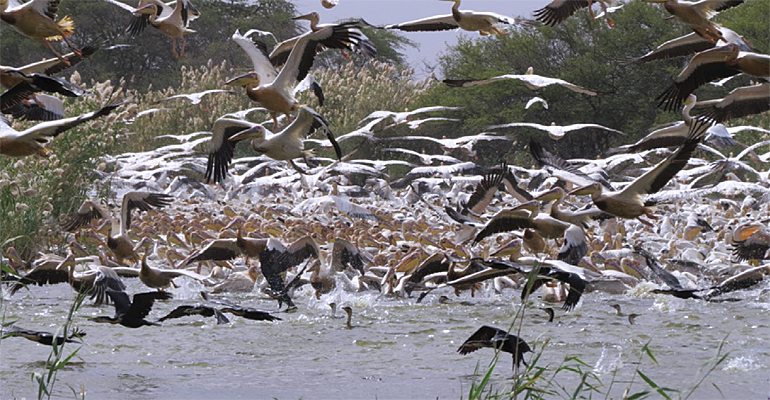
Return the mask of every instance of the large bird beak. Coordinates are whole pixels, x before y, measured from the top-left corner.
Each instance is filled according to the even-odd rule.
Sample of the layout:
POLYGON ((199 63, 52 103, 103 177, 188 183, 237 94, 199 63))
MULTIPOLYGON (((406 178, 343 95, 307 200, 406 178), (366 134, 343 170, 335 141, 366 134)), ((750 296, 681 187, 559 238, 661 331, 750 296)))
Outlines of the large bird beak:
POLYGON ((262 135, 262 127, 259 125, 255 125, 255 126, 244 130, 237 133, 229 138, 230 141, 237 141, 255 137, 262 135))
POLYGON ((514 208, 517 209, 521 209, 528 210, 532 212, 538 209, 539 205, 537 201, 536 200, 532 200, 521 204, 514 208))
POLYGON ((135 10, 133 14, 146 15, 151 15, 156 14, 157 9, 157 5, 151 4, 146 6, 145 6, 135 10))
POLYGON ((597 185, 595 184, 591 184, 586 186, 578 188, 570 192, 569 191, 569 195, 589 195, 595 193, 597 190, 597 185))
POLYGON ((550 201, 555 200, 561 197, 560 192, 561 194, 561 190, 559 188, 555 188, 548 191, 533 199, 533 200, 544 201, 550 201))
POLYGON ((251 84, 259 84, 260 80, 259 79, 259 75, 255 72, 249 72, 249 73, 236 77, 226 81, 225 85, 240 86, 245 86, 251 84))
POLYGON ((312 20, 312 13, 308 13, 308 14, 303 15, 292 18, 294 20, 298 20, 302 19, 307 20, 312 20))

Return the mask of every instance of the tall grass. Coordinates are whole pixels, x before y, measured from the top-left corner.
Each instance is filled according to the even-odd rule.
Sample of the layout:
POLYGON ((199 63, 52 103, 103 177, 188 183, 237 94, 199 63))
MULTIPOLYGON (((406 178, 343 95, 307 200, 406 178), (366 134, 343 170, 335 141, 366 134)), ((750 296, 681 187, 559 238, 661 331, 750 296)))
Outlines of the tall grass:
MULTIPOLYGON (((66 340, 57 345, 55 339, 51 351, 47 360, 44 373, 32 373, 32 380, 38 384, 38 400, 46 399, 50 399, 57 379, 58 371, 65 367, 78 352, 81 347, 79 347, 72 352, 65 356, 64 348, 66 344, 66 340)), ((69 333, 75 313, 79 310, 86 296, 84 293, 79 293, 70 307, 65 323, 54 332, 54 337, 61 336, 65 338, 69 337, 69 333)), ((70 388, 77 398, 77 393, 74 388, 70 388)), ((84 398, 84 391, 81 387, 81 394, 84 398)))
MULTIPOLYGON (((124 80, 84 83, 77 71, 71 75, 70 81, 88 90, 92 95, 67 100, 67 115, 76 115, 97 109, 116 99, 125 99, 127 103, 108 116, 62 133, 48 145, 53 151, 49 158, 29 157, 21 159, 0 157, 0 242, 2 251, 13 245, 24 260, 30 260, 40 251, 60 252, 68 239, 59 229, 59 223, 65 215, 75 211, 87 196, 108 196, 106 191, 97 192, 93 183, 98 177, 96 171, 109 172, 103 162, 103 156, 135 151, 145 151, 165 145, 177 143, 172 139, 158 139, 157 136, 169 134, 178 135, 210 130, 215 120, 226 114, 258 106, 247 98, 241 88, 224 86, 226 80, 241 73, 231 68, 224 62, 217 64, 211 61, 197 68, 181 66, 182 84, 175 88, 150 88, 143 92, 131 87, 133 82, 124 80), (217 93, 204 97, 200 104, 193 105, 183 99, 164 100, 176 94, 201 92, 210 89, 228 89, 234 93, 217 93), (158 108, 163 110, 137 117, 140 112, 158 108)), ((326 103, 322 108, 309 92, 299 94, 299 100, 317 110, 329 120, 333 131, 338 134, 352 130, 360 119, 377 110, 404 111, 429 82, 414 82, 411 70, 400 70, 388 64, 373 61, 363 65, 349 64, 341 68, 314 71, 315 75, 324 88, 326 103)), ((257 112, 248 116, 254 122, 268 120, 268 114, 257 112)), ((14 121, 15 129, 30 127, 32 123, 14 121)), ((247 146, 239 146, 237 157, 248 152, 247 146)), ((207 142, 195 150, 208 152, 207 142)))
MULTIPOLYGON (((646 355, 654 364, 658 362, 649 346, 650 341, 642 347, 634 370, 628 382, 615 381, 619 370, 612 371, 610 382, 604 382, 600 376, 594 372, 592 367, 575 355, 567 355, 557 366, 543 365, 542 356, 549 350, 548 346, 550 339, 546 338, 539 346, 533 349, 534 353, 525 369, 514 376, 509 383, 500 388, 494 388, 491 378, 499 360, 500 352, 497 348, 489 366, 483 374, 479 376, 479 365, 474 371, 474 379, 468 393, 468 400, 495 399, 575 399, 604 397, 605 399, 614 398, 611 390, 616 383, 627 383, 621 398, 630 400, 651 398, 678 399, 689 399, 713 371, 727 359, 730 353, 723 353, 723 347, 727 339, 726 336, 717 348, 714 356, 705 363, 698 372, 692 385, 686 389, 667 388, 660 385, 642 371, 643 360, 646 355), (637 375, 645 386, 640 389, 634 389, 637 375)), ((521 338, 521 331, 527 305, 528 295, 515 313, 509 326, 509 333, 516 327, 516 335, 521 338)), ((529 274, 525 285, 527 292, 531 294, 531 289, 538 274, 539 266, 535 264, 529 274)), ((720 388, 714 385, 715 389, 721 394, 720 388)))

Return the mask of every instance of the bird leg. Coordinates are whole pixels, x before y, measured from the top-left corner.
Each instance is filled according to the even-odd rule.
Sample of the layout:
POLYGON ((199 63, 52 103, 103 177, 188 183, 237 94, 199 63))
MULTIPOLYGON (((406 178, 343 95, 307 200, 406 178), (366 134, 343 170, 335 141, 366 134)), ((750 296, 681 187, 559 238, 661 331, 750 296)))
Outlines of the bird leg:
POLYGON ((172 38, 172 52, 174 56, 174 58, 179 58, 179 54, 176 49, 176 38, 172 38))
POLYGON ((605 17, 609 27, 613 27, 615 24, 614 22, 611 18, 609 13, 607 10, 607 4, 603 3, 605 2, 600 2, 600 4, 604 13, 605 17))
POLYGON ((72 64, 66 59, 57 51, 55 50, 49 41, 43 40, 43 44, 61 61, 67 65, 68 67, 72 64))
POLYGON ((182 36, 182 37, 181 56, 185 58, 187 57, 185 51, 186 44, 186 40, 185 36, 182 36))
MULTIPOLYGON (((308 175, 308 172, 303 170, 297 165, 295 164, 293 160, 289 160, 289 162, 294 169, 301 174, 306 175, 308 175)), ((305 160, 306 162, 308 161, 306 160, 305 160)))
POLYGON ((64 33, 60 30, 62 38, 68 46, 76 55, 81 56, 83 55, 82 51, 81 51, 75 47, 64 33))

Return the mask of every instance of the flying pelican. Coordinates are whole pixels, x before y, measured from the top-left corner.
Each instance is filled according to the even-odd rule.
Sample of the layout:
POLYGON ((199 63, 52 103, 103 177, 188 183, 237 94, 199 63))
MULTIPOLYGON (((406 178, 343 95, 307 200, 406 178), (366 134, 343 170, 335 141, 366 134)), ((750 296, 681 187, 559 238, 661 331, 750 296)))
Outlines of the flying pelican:
MULTIPOLYGON (((40 75, 50 76, 77 64, 85 58, 90 57, 99 47, 99 43, 87 45, 80 50, 82 54, 68 53, 62 56, 68 63, 63 62, 57 58, 47 59, 19 67, 0 66, 0 85, 7 90, 21 84, 26 91, 30 86, 38 89, 34 92, 41 91, 52 91, 47 80, 35 83, 42 78, 35 78, 40 75), (26 82, 30 76, 32 77, 32 83, 26 82)), ((11 115, 17 119, 39 121, 47 121, 64 118, 64 104, 59 98, 43 94, 29 94, 17 104, 9 108, 3 107, 2 112, 11 115)), ((77 93, 82 91, 67 82, 63 83, 56 81, 53 92, 68 95, 57 90, 59 85, 63 85, 64 89, 77 93)))
POLYGON ((686 138, 693 121, 693 117, 689 114, 696 104, 696 96, 691 94, 687 98, 684 102, 683 106, 682 115, 683 120, 669 124, 662 128, 655 130, 633 144, 629 145, 624 145, 608 150, 606 155, 613 155, 621 153, 627 153, 638 152, 663 147, 667 147, 680 146, 686 138))
POLYGON ((519 122, 521 123, 512 123, 490 126, 487 128, 490 129, 511 128, 518 127, 527 127, 536 129, 547 132, 549 136, 554 140, 559 140, 564 137, 567 133, 585 129, 599 129, 623 135, 626 135, 621 131, 596 124, 574 124, 566 126, 557 126, 554 122, 550 126, 533 123, 519 122))
POLYGON ((197 32, 189 28, 189 23, 200 16, 199 12, 189 0, 177 0, 174 7, 171 6, 173 3, 166 4, 159 0, 140 0, 138 6, 134 8, 118 1, 114 0, 103 0, 118 6, 134 14, 132 21, 126 30, 133 35, 137 35, 142 32, 149 25, 151 25, 165 35, 172 39, 172 51, 175 58, 181 57, 186 57, 185 51, 186 41, 185 35, 197 32), (182 39, 182 44, 180 53, 177 52, 176 47, 177 39, 182 39))
POLYGON ((74 31, 74 24, 70 17, 66 16, 57 22, 55 21, 58 11, 60 0, 33 0, 8 9, 10 0, 0 0, 0 19, 9 24, 21 34, 41 42, 58 58, 68 65, 69 61, 53 48, 50 41, 63 39, 72 51, 78 55, 83 54, 67 39, 74 31))
POLYGON ((168 292, 150 292, 135 294, 132 302, 124 291, 116 291, 108 288, 106 291, 114 303, 115 309, 115 313, 114 317, 104 316, 91 317, 91 321, 99 323, 119 324, 129 328, 138 328, 144 326, 160 326, 160 324, 148 321, 144 319, 149 313, 156 299, 157 300, 167 300, 173 298, 172 294, 168 292))
POLYGON ((760 113, 770 110, 770 82, 764 82, 756 85, 736 88, 722 99, 704 101, 696 104, 698 106, 706 106, 706 108, 695 112, 700 116, 719 123, 732 119, 760 113))
POLYGON ((316 55, 315 50, 319 44, 323 44, 327 47, 337 47, 344 46, 348 43, 355 43, 363 40, 363 34, 355 27, 355 23, 333 25, 328 29, 322 29, 316 32, 307 32, 298 38, 280 74, 271 63, 268 57, 266 46, 261 42, 255 43, 246 36, 242 36, 237 30, 231 38, 244 50, 251 60, 254 68, 251 72, 225 82, 230 85, 244 86, 249 98, 260 103, 269 110, 273 118, 274 128, 278 128, 277 115, 279 113, 289 116, 291 112, 297 111, 299 105, 294 97, 293 88, 306 78, 316 55))
POLYGON ((535 75, 533 67, 529 67, 524 75, 516 75, 508 74, 485 79, 474 80, 468 79, 446 79, 441 81, 451 87, 467 87, 487 84, 498 81, 509 80, 516 80, 524 82, 527 87, 532 90, 540 89, 544 87, 556 84, 563 86, 575 92, 595 96, 596 92, 579 86, 557 78, 553 78, 535 75))
POLYGON ((546 25, 555 26, 562 22, 579 10, 583 8, 588 8, 593 18, 593 12, 591 8, 593 3, 599 3, 607 20, 608 26, 615 26, 609 15, 612 11, 613 7, 608 7, 609 0, 552 0, 549 4, 542 8, 534 11, 536 19, 546 25))
POLYGON ((173 279, 181 276, 185 276, 200 281, 204 281, 207 277, 182 269, 160 269, 152 267, 146 261, 148 251, 145 251, 141 260, 141 267, 139 277, 142 283, 151 288, 162 289, 166 288, 172 285, 176 286, 173 281, 173 279))
POLYGON ((705 133, 707 127, 706 123, 693 128, 681 147, 668 157, 620 191, 604 192, 601 185, 597 183, 573 190, 570 194, 575 195, 585 195, 590 194, 595 205, 601 210, 622 218, 637 218, 646 225, 652 226, 652 224, 639 218, 644 215, 653 219, 658 219, 644 204, 642 197, 647 194, 658 192, 681 170, 685 167, 690 157, 705 133))
MULTIPOLYGON (((53 93, 57 93, 69 97, 78 97, 86 93, 82 89, 62 79, 36 73, 26 74, 20 70, 12 69, 1 70, 2 76, 19 82, 3 93, 0 97, 0 111, 4 114, 14 114, 24 117, 28 108, 23 106, 38 93, 43 91, 53 93)), ((54 107, 54 115, 63 117, 63 104, 60 111, 58 107, 54 107)))
POLYGON ((107 239, 107 245, 112 251, 119 263, 123 263, 123 259, 139 260, 135 248, 127 233, 131 223, 131 213, 135 208, 145 211, 166 206, 171 203, 172 197, 164 194, 144 192, 128 192, 123 197, 120 215, 120 219, 117 219, 99 203, 92 200, 86 200, 75 214, 70 215, 70 219, 62 227, 67 231, 73 231, 89 223, 94 219, 109 219, 111 223, 111 233, 107 239))
POLYGON ((528 344, 520 338, 501 329, 485 325, 480 328, 473 334, 458 348, 458 352, 463 356, 484 347, 488 347, 512 354, 513 370, 518 369, 522 362, 527 365, 523 358, 524 354, 532 351, 528 344))
POLYGON ((715 47, 733 43, 739 46, 740 50, 745 51, 751 51, 751 46, 747 44, 739 34, 725 27, 718 27, 724 39, 715 43, 703 38, 694 32, 688 34, 665 42, 646 54, 633 61, 642 63, 688 55, 704 51, 715 47))
MULTIPOLYGON (((359 35, 355 40, 348 43, 331 40, 327 40, 321 41, 322 47, 345 49, 353 51, 359 51, 365 56, 371 58, 376 57, 376 49, 374 43, 369 40, 352 22, 347 22, 340 24, 318 24, 320 18, 317 12, 313 12, 292 18, 298 20, 302 19, 310 21, 310 27, 312 32, 318 32, 324 30, 333 30, 335 26, 341 25, 349 29, 357 31, 359 35)), ((291 51, 300 37, 298 36, 279 43, 274 47, 269 56, 270 62, 277 67, 284 64, 287 60, 291 51)))
POLYGON ((684 100, 699 87, 707 82, 743 73, 759 78, 770 79, 770 55, 741 51, 737 44, 729 44, 701 52, 692 57, 688 64, 677 77, 672 85, 657 98, 659 102, 658 106, 663 105, 665 110, 674 110, 681 106, 684 100))
POLYGON ((502 35, 506 34, 504 30, 500 29, 497 25, 518 25, 528 27, 534 27, 540 25, 535 21, 519 18, 514 18, 490 12, 477 12, 466 10, 459 10, 461 0, 442 0, 445 1, 453 1, 452 13, 448 15, 440 15, 402 23, 384 26, 385 29, 396 29, 404 31, 438 31, 460 29, 473 32, 477 31, 482 35, 502 35))
POLYGON ((742 4, 745 0, 701 0, 697 1, 677 0, 645 0, 643 1, 654 3, 663 3, 666 10, 675 17, 695 31, 700 36, 714 43, 724 39, 718 24, 709 20, 719 12, 742 4))
POLYGON ((252 123, 246 121, 227 118, 220 118, 214 124, 206 173, 207 181, 221 182, 226 177, 228 165, 232 159, 235 146, 240 140, 251 139, 251 145, 254 150, 276 160, 286 160, 300 173, 305 173, 292 161, 297 158, 306 158, 312 154, 304 150, 302 140, 308 133, 323 127, 327 137, 334 147, 338 158, 342 157, 341 150, 334 137, 325 119, 313 110, 305 106, 300 106, 298 115, 291 124, 278 133, 272 133, 261 125, 252 123))
POLYGON ((13 129, 7 119, 0 115, 0 154, 12 157, 23 157, 35 154, 44 157, 53 151, 43 146, 61 133, 91 120, 107 115, 123 103, 113 103, 95 111, 91 112, 74 117, 40 123, 32 127, 20 132, 13 129))

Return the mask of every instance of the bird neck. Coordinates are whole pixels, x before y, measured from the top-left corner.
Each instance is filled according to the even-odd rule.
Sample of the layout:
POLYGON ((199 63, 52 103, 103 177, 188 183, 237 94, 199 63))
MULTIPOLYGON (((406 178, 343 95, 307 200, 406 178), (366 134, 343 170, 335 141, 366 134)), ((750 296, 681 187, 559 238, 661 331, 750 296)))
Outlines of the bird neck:
POLYGON ((460 7, 461 0, 455 0, 453 5, 452 8, 452 15, 455 20, 458 21, 461 19, 462 15, 459 10, 459 5, 460 7))

